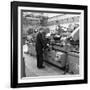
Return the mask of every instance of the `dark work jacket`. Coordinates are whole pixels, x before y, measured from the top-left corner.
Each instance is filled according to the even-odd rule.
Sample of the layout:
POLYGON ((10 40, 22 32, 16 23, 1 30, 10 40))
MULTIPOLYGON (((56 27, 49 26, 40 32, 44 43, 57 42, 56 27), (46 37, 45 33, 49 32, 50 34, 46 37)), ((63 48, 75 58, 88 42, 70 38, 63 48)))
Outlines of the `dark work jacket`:
POLYGON ((42 54, 44 49, 47 47, 47 41, 46 41, 44 33, 40 33, 40 31, 37 35, 36 40, 36 50, 37 54, 42 54))

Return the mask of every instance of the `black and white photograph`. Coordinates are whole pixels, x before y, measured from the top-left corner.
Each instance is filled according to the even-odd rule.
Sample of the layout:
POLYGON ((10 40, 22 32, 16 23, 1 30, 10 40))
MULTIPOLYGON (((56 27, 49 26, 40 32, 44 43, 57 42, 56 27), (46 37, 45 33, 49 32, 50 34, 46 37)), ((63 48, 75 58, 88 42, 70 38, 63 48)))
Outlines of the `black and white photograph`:
MULTIPOLYGON (((35 12, 24 10, 22 10, 21 13, 21 24, 22 26, 21 31, 22 35, 21 39, 22 51, 22 58, 24 59, 25 67, 25 72, 20 75, 23 77, 31 77, 46 76, 65 75, 79 75, 80 73, 80 39, 79 35, 80 31, 80 21, 81 17, 80 13, 75 13, 75 14, 71 12, 70 15, 68 12, 64 13, 64 12, 59 13, 35 12)), ((22 72, 24 71, 23 66, 22 67, 22 72)), ((21 63, 23 64, 23 62, 21 63)))
POLYGON ((18 25, 17 26, 18 32, 17 38, 18 44, 17 50, 18 52, 18 65, 17 71, 18 70, 17 76, 18 75, 17 79, 18 83, 27 83, 44 82, 55 81, 82 80, 84 79, 84 58, 85 60, 84 55, 84 30, 85 29, 84 22, 84 10, 78 9, 80 10, 76 9, 57 8, 33 7, 27 7, 18 6, 18 16, 17 14, 18 20, 17 19, 18 25))

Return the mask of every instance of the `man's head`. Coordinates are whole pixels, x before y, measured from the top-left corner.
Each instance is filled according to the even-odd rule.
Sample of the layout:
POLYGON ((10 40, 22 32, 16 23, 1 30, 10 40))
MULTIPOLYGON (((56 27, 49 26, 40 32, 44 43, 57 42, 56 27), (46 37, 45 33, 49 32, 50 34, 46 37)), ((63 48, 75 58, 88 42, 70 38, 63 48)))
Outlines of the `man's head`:
POLYGON ((50 32, 49 30, 50 29, 46 27, 44 30, 44 31, 46 34, 50 32))
POLYGON ((41 32, 46 34, 49 33, 49 29, 46 27, 42 27, 38 30, 41 32))
POLYGON ((44 28, 42 26, 40 29, 39 27, 39 32, 43 32, 44 28))

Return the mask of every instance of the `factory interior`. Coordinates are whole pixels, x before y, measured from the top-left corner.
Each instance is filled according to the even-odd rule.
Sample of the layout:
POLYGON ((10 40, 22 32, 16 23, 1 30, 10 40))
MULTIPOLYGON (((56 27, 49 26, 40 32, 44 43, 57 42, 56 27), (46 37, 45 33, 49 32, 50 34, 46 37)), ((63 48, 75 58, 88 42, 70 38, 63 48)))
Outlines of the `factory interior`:
POLYGON ((21 29, 22 33, 21 38, 22 48, 22 52, 21 69, 21 73, 22 77, 29 77, 46 76, 64 75, 76 75, 80 73, 79 53, 80 49, 79 30, 80 32, 80 14, 74 13, 62 13, 64 12, 58 13, 54 13, 40 12, 22 11, 21 22, 21 29), (44 64, 45 68, 41 69, 38 69, 37 66, 37 61, 35 48, 37 33, 38 35, 39 29, 42 27, 46 28, 50 31, 49 32, 46 36, 47 40, 48 40, 48 44, 49 48, 46 48, 44 51, 43 57, 44 59, 44 64))

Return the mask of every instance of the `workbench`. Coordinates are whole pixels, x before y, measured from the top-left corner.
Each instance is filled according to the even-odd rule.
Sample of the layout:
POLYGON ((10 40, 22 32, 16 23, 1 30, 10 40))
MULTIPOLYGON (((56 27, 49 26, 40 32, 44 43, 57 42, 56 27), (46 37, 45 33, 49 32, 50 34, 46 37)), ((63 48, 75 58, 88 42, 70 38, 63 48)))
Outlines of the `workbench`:
POLYGON ((68 72, 72 74, 79 74, 79 64, 80 66, 79 61, 79 52, 71 52, 67 50, 66 51, 64 47, 60 47, 59 45, 53 45, 52 49, 48 51, 47 50, 43 53, 45 53, 44 56, 44 60, 49 63, 57 67, 62 69, 63 68, 67 65, 68 65, 68 72), (64 53, 63 54, 63 58, 62 58, 58 61, 55 60, 56 54, 58 52, 64 53))

